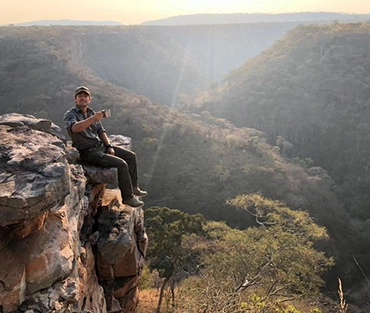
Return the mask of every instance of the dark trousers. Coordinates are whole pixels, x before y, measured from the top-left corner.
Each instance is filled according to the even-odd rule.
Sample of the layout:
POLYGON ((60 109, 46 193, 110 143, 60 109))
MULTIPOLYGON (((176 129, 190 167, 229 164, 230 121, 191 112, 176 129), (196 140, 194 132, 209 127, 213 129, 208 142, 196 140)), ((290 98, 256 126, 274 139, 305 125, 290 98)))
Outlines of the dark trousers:
POLYGON ((136 154, 129 150, 120 147, 114 146, 115 156, 106 153, 107 149, 104 145, 100 145, 102 146, 86 151, 81 151, 80 156, 82 161, 98 166, 107 168, 108 167, 116 167, 118 171, 118 185, 121 191, 122 200, 124 199, 128 199, 133 197, 133 187, 138 187, 137 167, 137 163, 136 154))

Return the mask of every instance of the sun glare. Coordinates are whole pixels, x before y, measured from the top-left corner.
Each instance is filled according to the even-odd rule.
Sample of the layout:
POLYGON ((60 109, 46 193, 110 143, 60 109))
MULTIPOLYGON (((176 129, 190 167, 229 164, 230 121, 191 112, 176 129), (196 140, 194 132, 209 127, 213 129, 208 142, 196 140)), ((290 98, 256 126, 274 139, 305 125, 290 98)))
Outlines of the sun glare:
POLYGON ((66 0, 62 1, 56 0, 35 0, 25 3, 24 0, 5 1, 0 10, 0 24, 23 22, 48 19, 103 20, 113 20, 121 22, 124 24, 132 24, 174 16, 191 14, 254 13, 281 13, 292 12, 323 11, 354 13, 370 13, 370 1, 366 0, 359 0, 355 1, 347 0, 328 0, 324 1, 320 0, 241 0, 186 0, 182 1, 166 0, 105 0, 104 2, 93 0, 82 0, 78 1, 66 0), (54 2, 52 6, 47 5, 50 1, 54 2), (21 6, 24 10, 18 10, 21 6))

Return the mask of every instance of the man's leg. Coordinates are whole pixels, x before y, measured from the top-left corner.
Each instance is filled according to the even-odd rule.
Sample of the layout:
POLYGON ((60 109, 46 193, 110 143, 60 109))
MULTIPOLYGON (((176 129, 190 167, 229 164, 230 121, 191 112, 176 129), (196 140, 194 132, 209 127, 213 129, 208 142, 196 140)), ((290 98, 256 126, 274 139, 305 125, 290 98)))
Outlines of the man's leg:
POLYGON ((118 184, 121 191, 122 200, 129 199, 133 198, 133 189, 129 167, 125 160, 117 156, 113 156, 105 153, 105 147, 101 147, 89 151, 81 160, 97 166, 108 168, 109 167, 116 167, 118 174, 118 184))
POLYGON ((122 158, 128 165, 131 180, 133 188, 133 193, 134 195, 143 197, 147 195, 147 192, 140 189, 139 186, 138 180, 137 161, 136 154, 133 152, 129 150, 120 147, 114 146, 115 154, 118 157, 122 158))
POLYGON ((122 159, 127 163, 130 176, 132 185, 134 188, 138 186, 137 162, 136 154, 133 152, 129 150, 120 147, 114 146, 115 156, 116 156, 122 159))

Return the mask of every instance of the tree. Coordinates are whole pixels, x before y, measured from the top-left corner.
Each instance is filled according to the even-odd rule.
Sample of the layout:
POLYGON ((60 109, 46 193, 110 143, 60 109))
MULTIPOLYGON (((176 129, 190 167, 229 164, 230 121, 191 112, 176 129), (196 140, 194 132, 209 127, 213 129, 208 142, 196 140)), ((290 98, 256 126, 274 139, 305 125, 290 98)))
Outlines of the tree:
POLYGON ((250 227, 245 230, 232 229, 220 222, 209 222, 203 227, 208 240, 213 243, 213 251, 204 255, 204 261, 200 276, 188 278, 183 287, 192 295, 187 297, 194 300, 190 303, 186 303, 187 306, 193 305, 205 312, 244 312, 248 311, 271 312, 280 309, 293 300, 316 294, 324 283, 320 276, 329 267, 333 264, 333 260, 313 248, 316 241, 327 239, 326 229, 315 224, 306 212, 291 210, 282 203, 266 199, 259 195, 252 195, 242 195, 230 200, 229 204, 247 211, 255 217, 258 227, 250 227))
POLYGON ((160 294, 157 307, 157 312, 160 312, 164 291, 168 283, 172 280, 171 288, 172 300, 172 306, 175 302, 174 283, 176 283, 186 274, 192 272, 191 268, 196 268, 194 261, 196 257, 192 251, 191 247, 183 245, 183 241, 187 235, 196 234, 201 234, 205 220, 201 214, 191 215, 184 213, 178 210, 174 210, 164 207, 153 207, 146 210, 146 225, 150 243, 148 251, 149 269, 158 271, 160 277, 164 279, 160 289, 160 294))

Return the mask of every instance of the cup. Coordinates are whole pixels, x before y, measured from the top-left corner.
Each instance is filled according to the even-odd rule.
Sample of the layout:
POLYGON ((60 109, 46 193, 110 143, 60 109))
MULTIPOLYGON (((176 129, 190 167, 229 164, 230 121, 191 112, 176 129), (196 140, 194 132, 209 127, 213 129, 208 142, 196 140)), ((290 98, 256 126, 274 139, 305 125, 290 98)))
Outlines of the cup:
POLYGON ((111 113, 110 109, 104 109, 106 110, 102 110, 103 114, 103 117, 106 118, 110 118, 111 117, 111 113))

